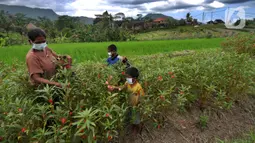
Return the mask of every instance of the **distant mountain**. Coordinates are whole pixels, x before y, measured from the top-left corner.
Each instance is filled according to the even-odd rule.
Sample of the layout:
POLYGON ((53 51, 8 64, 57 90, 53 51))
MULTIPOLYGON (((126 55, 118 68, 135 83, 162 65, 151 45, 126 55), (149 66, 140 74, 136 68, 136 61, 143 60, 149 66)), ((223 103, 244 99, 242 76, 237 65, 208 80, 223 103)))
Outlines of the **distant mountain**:
POLYGON ((92 18, 86 17, 80 16, 82 17, 76 17, 79 18, 82 23, 89 24, 93 24, 94 19, 92 18))
POLYGON ((165 14, 157 13, 150 13, 148 14, 142 18, 145 19, 153 19, 154 20, 158 18, 164 18, 175 19, 173 17, 164 15, 165 14))
MULTIPOLYGON (((46 17, 50 19, 51 20, 57 20, 59 16, 51 9, 32 8, 23 6, 18 6, 6 5, 0 4, 0 11, 3 10, 11 14, 21 13, 26 15, 26 17, 33 18, 35 19, 39 17, 46 17)), ((80 21, 86 24, 93 24, 93 18, 83 17, 77 17, 80 18, 80 21)))

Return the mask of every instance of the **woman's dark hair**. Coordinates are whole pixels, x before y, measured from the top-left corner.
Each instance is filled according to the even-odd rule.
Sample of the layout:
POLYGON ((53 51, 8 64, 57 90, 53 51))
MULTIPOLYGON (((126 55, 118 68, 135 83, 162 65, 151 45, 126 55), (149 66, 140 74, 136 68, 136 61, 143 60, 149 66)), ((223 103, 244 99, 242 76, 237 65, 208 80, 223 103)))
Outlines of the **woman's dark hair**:
POLYGON ((116 53, 117 49, 116 45, 112 44, 113 45, 108 46, 108 49, 111 51, 115 51, 116 53))
POLYGON ((29 30, 27 35, 30 40, 35 41, 36 38, 42 36, 46 38, 46 34, 43 30, 39 28, 37 28, 29 30))
POLYGON ((139 72, 137 68, 133 67, 130 67, 126 69, 126 74, 132 77, 133 78, 138 78, 139 76, 139 72))

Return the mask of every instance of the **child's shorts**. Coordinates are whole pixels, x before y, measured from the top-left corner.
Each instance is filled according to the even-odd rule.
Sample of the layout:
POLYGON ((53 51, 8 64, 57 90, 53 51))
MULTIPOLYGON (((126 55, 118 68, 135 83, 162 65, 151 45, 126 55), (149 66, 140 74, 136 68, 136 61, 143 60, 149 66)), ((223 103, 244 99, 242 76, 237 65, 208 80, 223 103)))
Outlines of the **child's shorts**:
POLYGON ((140 113, 133 108, 131 106, 127 111, 127 117, 128 123, 137 125, 140 124, 141 120, 140 117, 140 113))

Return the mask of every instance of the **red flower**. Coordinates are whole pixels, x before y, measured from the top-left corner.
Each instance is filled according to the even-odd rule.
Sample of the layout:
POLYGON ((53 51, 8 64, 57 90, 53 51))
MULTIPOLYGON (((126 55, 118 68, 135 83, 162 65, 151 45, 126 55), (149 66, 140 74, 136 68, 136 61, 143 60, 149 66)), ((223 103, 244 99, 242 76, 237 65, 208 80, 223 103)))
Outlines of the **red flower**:
POLYGON ((108 137, 108 141, 112 140, 112 136, 109 135, 108 137))
POLYGON ((51 104, 53 104, 53 100, 51 99, 50 99, 47 101, 51 104))
POLYGON ((68 63, 65 67, 66 69, 70 69, 71 67, 68 63))
POLYGON ((162 81, 163 80, 162 76, 159 76, 158 79, 158 81, 162 81))
POLYGON ((70 110, 69 115, 72 116, 73 112, 71 111, 70 110))
POLYGON ((65 118, 61 118, 61 121, 63 125, 66 123, 67 119, 65 118))
POLYGON ((174 74, 173 76, 172 74, 171 78, 175 78, 174 74))
POLYGON ((114 88, 112 86, 108 85, 108 90, 113 91, 114 88))
POLYGON ((24 133, 26 130, 26 128, 22 128, 21 132, 24 133))
POLYGON ((162 126, 158 125, 157 128, 160 129, 161 127, 162 126))
POLYGON ((21 112, 22 112, 22 108, 19 108, 18 111, 21 112))
POLYGON ((108 113, 104 116, 106 117, 109 117, 110 115, 108 113))
POLYGON ((80 132, 81 133, 85 132, 83 128, 80 132))
POLYGON ((169 72, 169 75, 173 75, 173 72, 169 72))
POLYGON ((80 138, 85 139, 88 137, 85 135, 84 135, 80 138))
POLYGON ((96 140, 97 139, 96 136, 93 136, 93 139, 96 140))
POLYGON ((123 70, 122 75, 125 75, 125 72, 123 70))
POLYGON ((162 94, 160 97, 161 100, 164 100, 165 98, 162 94))

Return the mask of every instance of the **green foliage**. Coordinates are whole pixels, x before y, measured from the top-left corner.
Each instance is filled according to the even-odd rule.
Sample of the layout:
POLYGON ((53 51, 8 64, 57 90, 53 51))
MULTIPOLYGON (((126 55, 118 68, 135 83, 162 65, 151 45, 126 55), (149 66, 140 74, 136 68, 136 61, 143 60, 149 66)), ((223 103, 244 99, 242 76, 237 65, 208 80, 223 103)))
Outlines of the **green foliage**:
POLYGON ((234 51, 240 54, 245 53, 247 53, 251 55, 251 56, 255 56, 255 38, 254 34, 237 34, 233 36, 229 38, 228 37, 226 41, 222 42, 222 46, 223 50, 228 51, 234 51))
MULTIPOLYGON (((29 141, 58 142, 72 142, 79 140, 91 142, 100 141, 113 141, 120 136, 120 132, 124 130, 125 116, 128 106, 127 101, 128 93, 109 90, 105 81, 112 85, 116 85, 123 70, 104 66, 100 63, 92 62, 88 62, 74 66, 72 70, 61 69, 52 79, 59 82, 63 85, 62 89, 55 87, 43 86, 34 91, 28 82, 28 75, 25 71, 25 67, 21 64, 8 65, 1 63, 0 76, 0 107, 0 119, 3 124, 0 125, 0 136, 7 142, 25 142, 29 141), (46 129, 46 122, 53 119, 54 124, 46 129), (56 109, 52 109, 54 105, 58 105, 56 109), (76 73, 75 77, 72 73, 72 71, 76 73), (58 96, 60 100, 54 100, 58 96)), ((205 108, 209 106, 217 108, 224 106, 224 101, 230 100, 235 101, 243 98, 247 93, 252 92, 252 88, 254 87, 255 67, 254 61, 249 56, 242 54, 211 52, 197 53, 189 56, 172 58, 172 55, 160 55, 144 56, 130 59, 133 63, 140 71, 141 75, 139 81, 145 91, 145 96, 141 99, 141 103, 133 109, 141 113, 141 121, 157 125, 161 125, 164 121, 165 113, 170 110, 177 111, 185 111, 186 108, 199 104, 205 108)), ((202 125, 207 124, 207 118, 202 116, 200 117, 202 125)))
MULTIPOLYGON (((111 42, 89 43, 76 43, 54 44, 50 44, 53 42, 49 41, 48 47, 52 49, 58 53, 63 54, 68 54, 72 56, 74 60, 78 63, 86 61, 102 61, 102 59, 104 63, 107 56, 107 47, 111 44, 115 44, 118 48, 118 53, 123 56, 132 57, 136 55, 145 55, 170 52, 184 50, 194 50, 213 49, 221 47, 219 43, 223 41, 223 39, 191 39, 193 40, 159 41, 154 41, 134 42, 136 41, 128 42, 111 42)), ((22 62, 24 61, 24 58, 31 47, 31 45, 19 45, 6 48, 0 48, 0 61, 10 64, 15 61, 12 59, 17 59, 22 62)), ((73 37, 73 40, 79 40, 79 38, 73 37)), ((85 38, 88 36, 84 35, 84 37, 85 38)))
POLYGON ((205 115, 201 115, 199 118, 199 123, 202 129, 205 129, 207 126, 209 117, 205 115))
POLYGON ((254 131, 250 131, 248 135, 247 133, 243 138, 244 139, 237 139, 230 141, 226 141, 218 139, 216 140, 218 140, 217 143, 254 143, 255 141, 255 135, 254 131))
POLYGON ((0 38, 0 48, 4 47, 5 45, 6 47, 6 38, 0 38))

